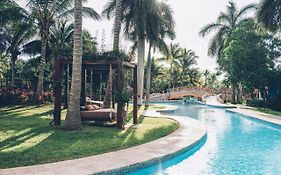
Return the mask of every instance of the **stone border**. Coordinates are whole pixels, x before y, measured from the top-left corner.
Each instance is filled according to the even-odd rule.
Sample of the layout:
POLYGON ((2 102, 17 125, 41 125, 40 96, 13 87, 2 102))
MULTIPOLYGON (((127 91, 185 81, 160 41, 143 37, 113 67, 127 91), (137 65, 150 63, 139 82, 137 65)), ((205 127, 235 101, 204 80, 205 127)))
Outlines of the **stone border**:
POLYGON ((246 117, 255 118, 253 119, 259 120, 264 122, 268 122, 268 123, 276 125, 281 126, 281 117, 280 117, 273 115, 257 111, 255 111, 251 109, 239 108, 235 108, 237 109, 226 109, 226 111, 237 113, 242 115, 246 117))
POLYGON ((94 156, 87 157, 59 162, 46 164, 21 167, 6 169, 0 169, 0 175, 13 175, 17 174, 24 175, 58 175, 56 174, 64 175, 105 174, 122 174, 131 172, 143 167, 144 167, 170 159, 180 154, 193 148, 201 143, 205 140, 207 134, 206 127, 200 122, 194 119, 186 117, 161 115, 155 111, 146 111, 142 114, 147 117, 163 117, 175 120, 180 124, 179 128, 174 132, 167 136, 160 138, 160 139, 130 148, 126 149, 94 156))

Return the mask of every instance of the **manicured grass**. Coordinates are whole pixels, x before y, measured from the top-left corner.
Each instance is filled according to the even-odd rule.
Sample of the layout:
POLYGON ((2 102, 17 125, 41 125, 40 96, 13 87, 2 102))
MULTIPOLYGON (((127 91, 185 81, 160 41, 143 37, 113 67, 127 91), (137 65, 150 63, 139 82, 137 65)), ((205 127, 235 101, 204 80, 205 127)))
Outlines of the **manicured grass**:
MULTIPOLYGON (((82 131, 78 131, 68 132, 64 131, 62 127, 58 127, 50 126, 49 123, 52 118, 52 105, 45 105, 43 106, 31 106, 23 107, 19 106, 13 107, 0 108, 0 168, 5 168, 22 166, 46 163, 88 156, 123 149, 151 141, 164 136, 174 131, 178 128, 178 124, 175 121, 167 119, 147 118, 139 117, 140 126, 136 128, 131 127, 123 131, 119 131, 113 125, 102 126, 98 126, 91 124, 83 125, 82 131)), ((128 124, 132 119, 131 108, 130 106, 129 111, 128 124)), ((143 107, 138 110, 143 111, 143 107)), ((64 116, 66 111, 63 111, 64 116)))
POLYGON ((267 108, 258 108, 257 110, 261 112, 262 112, 274 115, 279 116, 281 117, 281 112, 279 111, 272 110, 267 108))

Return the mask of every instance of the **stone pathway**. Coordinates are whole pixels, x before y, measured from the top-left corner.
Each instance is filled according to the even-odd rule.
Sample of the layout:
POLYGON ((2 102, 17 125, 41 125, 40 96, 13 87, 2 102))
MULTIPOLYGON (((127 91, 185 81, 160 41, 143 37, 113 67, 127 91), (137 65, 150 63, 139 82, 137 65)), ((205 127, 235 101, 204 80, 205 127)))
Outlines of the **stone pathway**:
POLYGON ((163 117, 170 118, 179 122, 180 126, 175 132, 167 136, 154 141, 137 146, 127 149, 94 156, 48 164, 30 166, 6 169, 0 169, 0 175, 77 175, 100 174, 124 174, 124 173, 146 165, 164 160, 171 157, 180 151, 185 151, 200 143, 206 135, 206 127, 198 121, 190 118, 177 116, 162 116, 155 111, 145 111, 144 115, 146 116, 163 117))

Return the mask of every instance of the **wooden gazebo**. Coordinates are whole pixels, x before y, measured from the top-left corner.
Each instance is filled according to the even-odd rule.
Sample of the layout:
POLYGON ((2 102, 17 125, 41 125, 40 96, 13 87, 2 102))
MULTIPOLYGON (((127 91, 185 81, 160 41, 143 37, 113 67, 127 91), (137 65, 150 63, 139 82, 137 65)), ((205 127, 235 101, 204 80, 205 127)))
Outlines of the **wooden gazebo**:
MULTIPOLYGON (((100 56, 96 56, 96 57, 90 60, 82 60, 82 72, 81 79, 82 77, 81 90, 81 106, 85 105, 86 99, 86 81, 87 71, 90 70, 92 74, 92 72, 108 73, 112 70, 116 70, 117 74, 117 80, 119 76, 125 76, 120 74, 120 69, 133 69, 133 87, 132 85, 133 91, 133 124, 137 124, 138 107, 137 106, 137 65, 129 62, 123 61, 117 57, 100 56)), ((55 99, 54 108, 54 125, 61 125, 61 114, 62 94, 62 71, 66 71, 64 67, 72 65, 72 59, 61 59, 55 61, 54 86, 54 95, 55 99)), ((118 107, 119 105, 117 100, 117 126, 118 124, 118 119, 120 119, 122 113, 118 107)), ((117 85, 116 91, 120 90, 117 85)), ((113 102, 113 107, 115 106, 113 102)))

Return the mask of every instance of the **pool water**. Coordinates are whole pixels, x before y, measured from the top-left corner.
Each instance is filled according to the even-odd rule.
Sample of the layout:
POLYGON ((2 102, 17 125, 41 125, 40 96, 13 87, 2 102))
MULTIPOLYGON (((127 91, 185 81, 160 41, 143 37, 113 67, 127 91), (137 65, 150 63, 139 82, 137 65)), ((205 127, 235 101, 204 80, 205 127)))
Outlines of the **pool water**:
POLYGON ((173 115, 191 117, 199 120, 206 125, 208 134, 205 142, 193 149, 172 159, 131 173, 131 175, 187 175, 281 175, 281 126, 271 124, 244 116, 236 113, 228 112, 223 109, 212 108, 202 105, 183 103, 171 104, 176 105, 179 109, 175 112, 168 115, 173 115))

